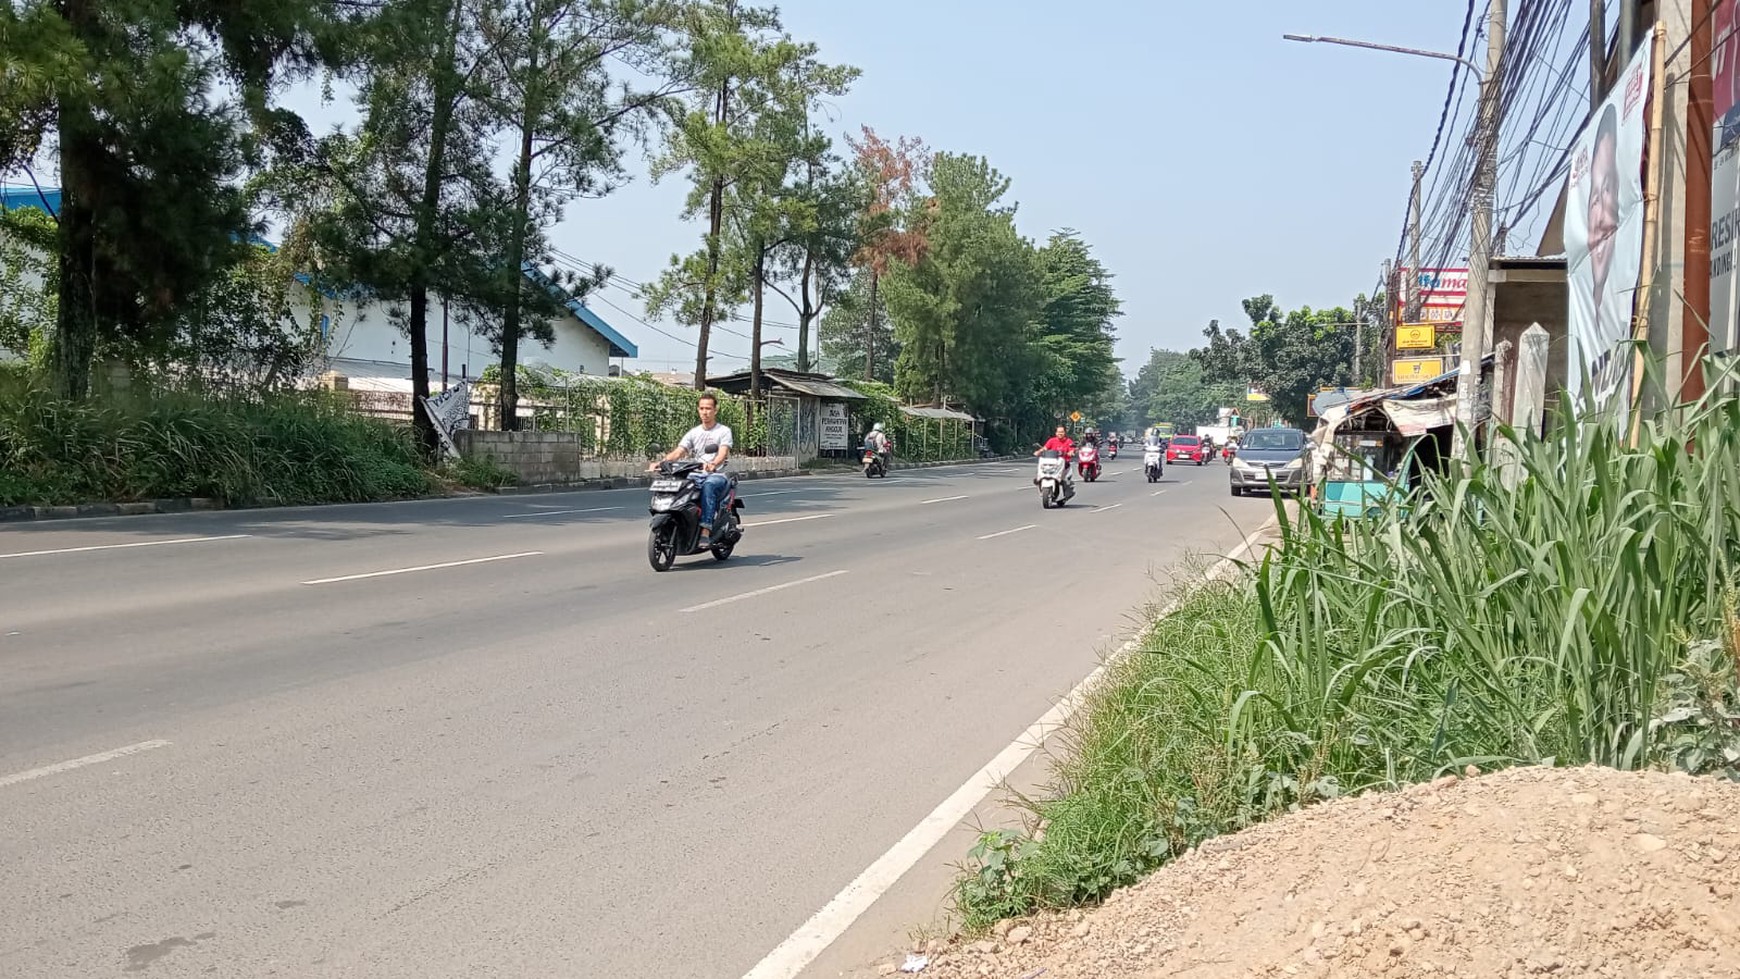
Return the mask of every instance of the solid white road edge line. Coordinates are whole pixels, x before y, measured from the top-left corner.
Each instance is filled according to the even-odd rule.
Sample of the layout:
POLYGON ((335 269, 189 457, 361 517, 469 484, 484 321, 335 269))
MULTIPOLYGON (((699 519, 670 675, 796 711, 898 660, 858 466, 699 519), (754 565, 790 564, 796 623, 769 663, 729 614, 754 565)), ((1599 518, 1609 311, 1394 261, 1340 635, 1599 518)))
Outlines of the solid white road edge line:
POLYGON ((763 588, 681 609, 681 613, 691 613, 701 611, 797 586, 850 573, 846 568, 763 588))
POLYGON ((743 524, 744 529, 749 529, 793 522, 827 518, 835 515, 831 513, 824 513, 761 521, 743 524))
POLYGON ((439 563, 435 564, 317 579, 301 582, 304 585, 316 585, 442 569, 542 555, 543 551, 529 551, 488 557, 439 563))
POLYGON ((165 740, 151 740, 47 766, 0 777, 0 788, 112 760, 137 753, 168 746, 172 743, 165 740))
POLYGON ((981 536, 976 539, 980 540, 987 540, 1032 529, 1038 525, 1023 525, 1025 526, 981 536))
POLYGON ((572 509, 543 510, 531 512, 507 514, 503 515, 503 519, 511 519, 597 512, 611 511, 623 509, 622 505, 592 508, 572 509))
POLYGON ((958 495, 941 498, 921 501, 919 505, 925 505, 962 500, 970 498, 970 495, 958 495))
MULTIPOLYGON (((1128 641, 1085 678, 1058 703, 945 800, 796 931, 744 975, 743 979, 794 979, 905 874, 1045 742, 1046 738, 1071 718, 1109 669, 1140 646, 1145 634, 1128 641)), ((1208 571, 1209 580, 1223 576, 1276 523, 1272 518, 1208 571)), ((1165 607, 1159 617, 1170 614, 1176 605, 1165 607)))
POLYGON ((17 558, 129 548, 210 542, 248 538, 252 536, 247 534, 200 537, 101 545, 95 545, 3 554, 0 554, 0 559, 17 558))

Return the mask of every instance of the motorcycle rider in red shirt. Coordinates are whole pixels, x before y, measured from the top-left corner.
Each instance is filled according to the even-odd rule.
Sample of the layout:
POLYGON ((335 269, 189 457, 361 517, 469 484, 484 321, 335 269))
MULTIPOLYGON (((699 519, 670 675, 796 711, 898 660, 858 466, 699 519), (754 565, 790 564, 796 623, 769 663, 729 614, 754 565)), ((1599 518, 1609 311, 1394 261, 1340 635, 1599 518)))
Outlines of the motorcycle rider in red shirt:
POLYGON ((1034 453, 1035 458, 1045 451, 1059 451, 1066 461, 1066 470, 1075 453, 1075 442, 1068 437, 1066 427, 1060 425, 1056 429, 1055 435, 1044 444, 1042 448, 1034 453))

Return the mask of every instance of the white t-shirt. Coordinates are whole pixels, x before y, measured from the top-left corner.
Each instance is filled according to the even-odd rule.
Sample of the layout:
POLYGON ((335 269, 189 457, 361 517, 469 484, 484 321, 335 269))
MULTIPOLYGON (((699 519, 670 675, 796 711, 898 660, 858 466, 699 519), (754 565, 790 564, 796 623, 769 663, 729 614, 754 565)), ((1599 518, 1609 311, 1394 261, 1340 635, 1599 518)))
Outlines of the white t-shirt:
MULTIPOLYGON (((711 429, 698 425, 687 432, 679 443, 679 447, 687 452, 690 460, 704 464, 712 461, 721 448, 730 448, 733 444, 733 435, 729 426, 716 422, 711 429)), ((721 464, 720 469, 725 468, 725 464, 721 464)))

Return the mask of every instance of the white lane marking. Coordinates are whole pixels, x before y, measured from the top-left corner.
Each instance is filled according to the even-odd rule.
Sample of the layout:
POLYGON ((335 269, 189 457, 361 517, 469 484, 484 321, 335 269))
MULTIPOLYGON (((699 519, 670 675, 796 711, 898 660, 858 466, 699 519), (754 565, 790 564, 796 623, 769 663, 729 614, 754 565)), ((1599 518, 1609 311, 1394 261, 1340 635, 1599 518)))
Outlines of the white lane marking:
POLYGON ((1023 525, 1025 526, 981 536, 976 539, 980 540, 987 540, 1032 529, 1038 525, 1023 525))
POLYGON ((1094 508, 1091 512, 1097 513, 1116 509, 1122 507, 1124 503, 1115 503, 1115 504, 1099 506, 1094 508))
MULTIPOLYGON (((1135 651, 1146 637, 1145 633, 1124 644, 1054 706, 937 807, 745 975, 742 979, 794 979, 972 811, 1078 710, 1108 671, 1135 651)), ((1274 523, 1273 518, 1209 571, 1210 580, 1224 574, 1274 523)), ((1161 617, 1171 613, 1175 605, 1162 609, 1161 617)))
POLYGON ((502 517, 505 519, 509 519, 598 512, 610 511, 623 509, 622 505, 592 508, 572 509, 543 510, 531 512, 507 514, 502 517))
POLYGON ((0 788, 92 765, 99 764, 136 753, 169 746, 171 742, 164 740, 151 740, 47 766, 0 777, 0 788))
POLYGON ((226 535, 149 541, 118 544, 97 545, 1 554, 0 559, 30 557, 118 549, 209 542, 240 539, 251 537, 247 534, 226 535))
POLYGON ((786 523, 834 517, 833 513, 823 513, 761 521, 742 525, 747 529, 786 523))
POLYGON ((1168 491, 1161 489, 1151 493, 1151 497, 1156 497, 1163 494, 1168 491))
POLYGON ((795 493, 804 492, 804 490, 794 489, 787 490, 765 491, 757 491, 741 494, 746 498, 757 498, 767 496, 772 496, 787 495, 795 493))
POLYGON ((684 614, 705 610, 809 583, 847 574, 848 570, 842 569, 763 588, 681 609, 684 614))
POLYGON ((388 576, 486 563, 542 555, 542 551, 523 552, 404 568, 371 572, 317 579, 301 582, 305 585, 317 585, 388 576))
POLYGON ((919 505, 925 505, 962 500, 970 498, 970 495, 958 495, 954 496, 921 501, 919 505))

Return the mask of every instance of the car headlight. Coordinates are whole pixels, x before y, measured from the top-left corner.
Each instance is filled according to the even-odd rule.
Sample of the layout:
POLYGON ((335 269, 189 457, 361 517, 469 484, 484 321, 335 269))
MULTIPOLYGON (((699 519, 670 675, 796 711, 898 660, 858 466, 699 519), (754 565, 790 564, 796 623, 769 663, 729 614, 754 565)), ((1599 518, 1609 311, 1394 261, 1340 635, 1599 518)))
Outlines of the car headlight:
POLYGON ((1285 468, 1289 470, 1293 470, 1301 468, 1305 462, 1304 457, 1297 457, 1287 464, 1285 468))
POLYGON ((1234 468, 1247 471, 1253 471, 1261 468, 1246 460, 1235 456, 1233 462, 1234 468))

